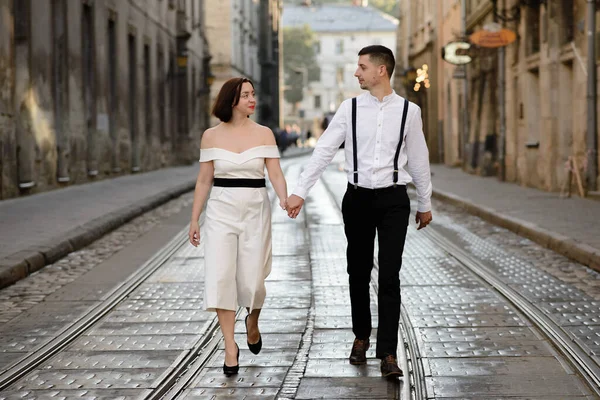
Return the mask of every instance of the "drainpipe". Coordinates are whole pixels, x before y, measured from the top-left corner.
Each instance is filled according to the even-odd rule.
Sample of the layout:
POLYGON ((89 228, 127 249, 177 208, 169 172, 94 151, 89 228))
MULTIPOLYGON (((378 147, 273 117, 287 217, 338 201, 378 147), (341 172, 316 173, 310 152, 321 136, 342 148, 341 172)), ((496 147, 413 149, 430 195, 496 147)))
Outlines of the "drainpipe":
POLYGON ((598 155, 597 130, 596 103, 597 96, 596 81, 596 67, 595 40, 596 28, 595 24, 596 8, 595 0, 587 0, 588 29, 587 30, 588 42, 587 91, 587 141, 588 177, 588 191, 593 191, 597 190, 597 178, 598 170, 597 159, 598 155))

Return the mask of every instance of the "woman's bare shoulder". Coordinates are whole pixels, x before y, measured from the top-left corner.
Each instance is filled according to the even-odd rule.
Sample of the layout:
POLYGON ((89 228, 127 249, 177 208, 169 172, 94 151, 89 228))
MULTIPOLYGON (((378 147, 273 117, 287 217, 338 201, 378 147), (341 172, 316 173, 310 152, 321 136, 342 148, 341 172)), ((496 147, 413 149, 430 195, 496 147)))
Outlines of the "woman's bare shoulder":
POLYGON ((272 130, 266 126, 260 125, 261 124, 256 124, 256 131, 260 138, 261 144, 266 145, 275 145, 275 139, 274 134, 272 130))
POLYGON ((217 126, 209 128, 202 133, 201 144, 201 148, 207 148, 214 147, 216 138, 220 129, 220 125, 217 125, 217 126))

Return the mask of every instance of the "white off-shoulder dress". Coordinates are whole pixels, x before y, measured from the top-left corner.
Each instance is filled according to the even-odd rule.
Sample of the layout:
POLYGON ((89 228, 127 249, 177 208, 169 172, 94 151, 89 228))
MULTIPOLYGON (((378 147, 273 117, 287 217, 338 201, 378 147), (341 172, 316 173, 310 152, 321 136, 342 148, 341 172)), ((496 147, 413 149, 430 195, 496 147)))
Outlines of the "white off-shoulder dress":
MULTIPOLYGON (((262 308, 266 295, 265 280, 271 271, 272 257, 271 226, 271 207, 266 188, 230 187, 213 186, 207 202, 205 225, 203 236, 205 248, 205 275, 204 308, 208 310, 222 309, 237 310, 238 306, 251 308, 250 310, 262 308)), ((241 154, 218 148, 201 149, 200 162, 214 162, 214 178, 227 178, 264 179, 265 158, 280 158, 278 148, 272 144, 250 148, 241 154)))

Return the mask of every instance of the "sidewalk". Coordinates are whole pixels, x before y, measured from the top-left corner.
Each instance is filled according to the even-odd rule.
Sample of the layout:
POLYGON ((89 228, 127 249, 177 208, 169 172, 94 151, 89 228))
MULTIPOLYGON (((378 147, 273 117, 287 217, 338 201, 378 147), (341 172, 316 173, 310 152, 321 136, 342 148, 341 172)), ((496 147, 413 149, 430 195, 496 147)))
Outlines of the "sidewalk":
MULTIPOLYGON (((54 190, 34 195, 0 201, 0 288, 10 285, 34 272, 83 247, 132 219, 184 193, 194 189, 198 168, 197 163, 190 166, 161 169, 145 173, 127 175, 111 179, 54 190)), ((308 154, 312 149, 289 148, 285 153, 283 159, 308 154)))
POLYGON ((463 207, 469 212, 495 224, 515 232, 591 268, 600 271, 600 202, 577 197, 560 198, 558 193, 552 193, 499 181, 494 177, 482 177, 468 174, 459 169, 438 165, 432 165, 433 197, 463 207))

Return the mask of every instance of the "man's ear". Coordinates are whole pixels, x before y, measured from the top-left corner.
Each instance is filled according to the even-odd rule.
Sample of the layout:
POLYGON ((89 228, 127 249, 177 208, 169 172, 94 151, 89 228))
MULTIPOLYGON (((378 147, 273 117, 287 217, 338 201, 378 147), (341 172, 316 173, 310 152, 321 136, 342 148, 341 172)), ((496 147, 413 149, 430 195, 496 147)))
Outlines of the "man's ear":
POLYGON ((385 66, 385 64, 384 66, 383 64, 379 66, 379 74, 380 76, 384 76, 387 75, 387 70, 385 66))

